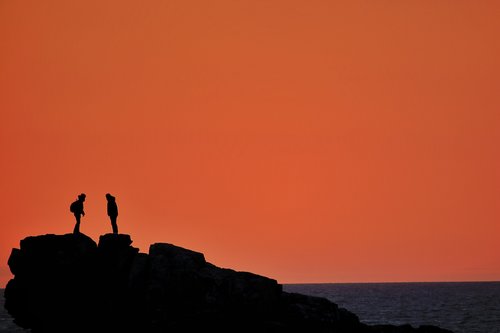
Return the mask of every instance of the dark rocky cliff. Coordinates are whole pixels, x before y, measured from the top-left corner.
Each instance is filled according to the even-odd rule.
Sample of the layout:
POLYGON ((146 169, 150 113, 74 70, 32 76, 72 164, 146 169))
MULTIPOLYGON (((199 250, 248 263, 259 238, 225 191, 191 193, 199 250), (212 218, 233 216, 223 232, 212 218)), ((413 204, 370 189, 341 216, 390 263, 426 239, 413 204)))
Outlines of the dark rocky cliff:
POLYGON ((281 285, 274 280, 251 273, 219 268, 207 262, 203 254, 169 244, 151 244, 148 255, 131 246, 130 236, 109 234, 101 236, 98 245, 84 234, 30 236, 21 241, 20 249, 13 249, 8 264, 15 277, 8 284, 5 291, 5 306, 18 325, 36 332, 263 332, 413 333, 445 333, 449 331, 430 326, 415 328, 408 326, 368 326, 361 323, 355 315, 326 299, 284 292, 281 285))

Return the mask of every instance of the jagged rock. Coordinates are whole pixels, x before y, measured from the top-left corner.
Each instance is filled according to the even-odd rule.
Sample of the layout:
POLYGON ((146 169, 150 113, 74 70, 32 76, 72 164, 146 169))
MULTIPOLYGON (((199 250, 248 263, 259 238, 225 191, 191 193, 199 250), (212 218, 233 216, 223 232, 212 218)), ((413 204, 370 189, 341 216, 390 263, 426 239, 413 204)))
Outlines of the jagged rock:
POLYGON ((34 332, 197 332, 277 332, 383 333, 443 333, 450 332, 431 326, 423 326, 417 329, 410 326, 393 326, 389 325, 369 326, 360 323, 357 316, 325 299, 282 291, 282 286, 272 279, 251 273, 220 268, 207 262, 203 254, 170 244, 161 243, 150 245, 149 254, 140 253, 133 246, 129 235, 106 234, 100 237, 98 245, 87 236, 69 234, 29 237, 21 241, 20 249, 13 249, 8 264, 15 277, 9 282, 5 291, 5 307, 14 318, 17 324, 34 332))
POLYGON ((70 324, 80 323, 85 316, 93 315, 91 309, 83 307, 74 306, 75 303, 86 304, 91 303, 95 276, 94 271, 95 258, 97 246, 93 240, 84 235, 67 234, 62 236, 52 235, 25 238, 21 242, 20 250, 14 249, 9 261, 9 265, 16 278, 9 281, 5 291, 5 307, 15 319, 16 323, 23 327, 42 331, 51 325, 57 330, 70 324))

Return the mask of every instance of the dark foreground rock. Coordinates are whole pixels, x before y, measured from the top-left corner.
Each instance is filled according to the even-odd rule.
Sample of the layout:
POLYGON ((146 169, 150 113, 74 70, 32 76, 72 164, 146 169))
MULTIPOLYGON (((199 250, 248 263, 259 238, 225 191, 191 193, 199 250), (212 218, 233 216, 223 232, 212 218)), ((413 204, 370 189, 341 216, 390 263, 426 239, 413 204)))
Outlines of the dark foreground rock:
POLYGON ((65 234, 29 237, 21 241, 20 249, 13 249, 8 264, 15 277, 8 284, 5 291, 5 306, 18 325, 36 332, 263 332, 400 333, 445 333, 450 331, 431 326, 420 327, 383 325, 369 326, 360 323, 356 315, 323 298, 283 292, 282 286, 272 279, 250 273, 219 268, 207 262, 203 254, 169 244, 152 244, 148 254, 140 253, 132 244, 130 236, 109 234, 101 236, 98 245, 86 235, 65 234))

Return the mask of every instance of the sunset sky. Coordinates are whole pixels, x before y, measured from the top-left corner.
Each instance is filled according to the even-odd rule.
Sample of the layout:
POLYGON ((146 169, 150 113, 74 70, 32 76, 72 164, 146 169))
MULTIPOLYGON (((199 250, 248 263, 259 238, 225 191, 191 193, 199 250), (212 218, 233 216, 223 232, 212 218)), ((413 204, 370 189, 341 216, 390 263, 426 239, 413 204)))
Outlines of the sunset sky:
POLYGON ((143 253, 154 242, 165 242, 203 252, 207 260, 219 266, 253 272, 277 279, 281 283, 304 282, 356 282, 500 280, 500 1, 438 0, 434 1, 200 0, 105 1, 101 0, 0 0, 0 288, 12 277, 6 262, 13 247, 19 247, 19 240, 30 235, 71 233, 75 222, 68 205, 82 192, 88 194, 80 230, 94 239, 112 230, 106 214, 106 192, 115 195, 120 211, 118 222, 120 232, 129 234, 143 253))

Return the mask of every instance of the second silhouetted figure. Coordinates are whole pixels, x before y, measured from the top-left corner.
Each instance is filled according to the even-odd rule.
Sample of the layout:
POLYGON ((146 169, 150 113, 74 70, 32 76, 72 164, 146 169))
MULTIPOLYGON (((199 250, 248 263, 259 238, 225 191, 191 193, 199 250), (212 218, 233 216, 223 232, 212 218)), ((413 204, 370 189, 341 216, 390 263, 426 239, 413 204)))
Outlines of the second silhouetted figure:
POLYGON ((113 232, 114 234, 118 234, 117 219, 118 214, 118 210, 116 202, 115 197, 108 193, 106 194, 107 204, 107 213, 110 218, 112 226, 113 232))

